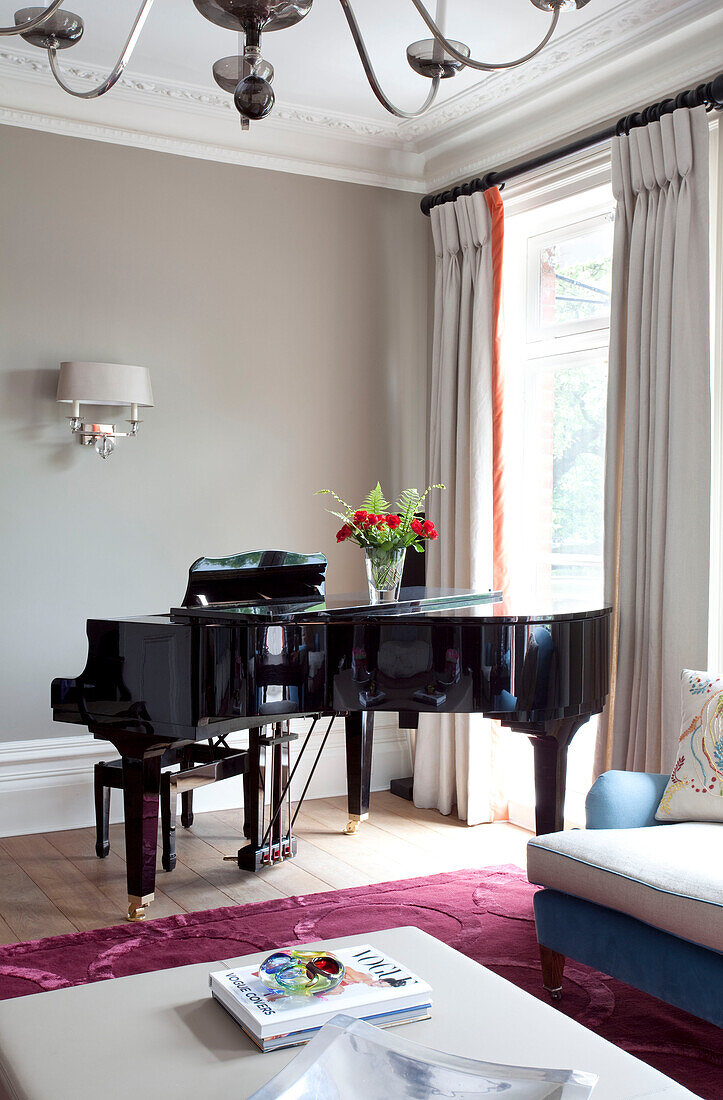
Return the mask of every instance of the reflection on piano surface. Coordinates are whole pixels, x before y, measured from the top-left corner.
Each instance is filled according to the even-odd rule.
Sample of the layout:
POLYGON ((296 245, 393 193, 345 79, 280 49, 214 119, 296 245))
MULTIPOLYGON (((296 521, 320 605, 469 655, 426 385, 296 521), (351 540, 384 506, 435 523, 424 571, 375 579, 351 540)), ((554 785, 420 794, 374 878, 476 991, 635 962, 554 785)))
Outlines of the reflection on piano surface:
POLYGON ((270 551, 222 559, 201 559, 192 566, 183 605, 162 616, 88 621, 89 659, 80 677, 52 681, 52 705, 55 720, 86 724, 95 736, 113 742, 123 759, 128 888, 131 915, 141 916, 154 891, 160 758, 170 746, 198 742, 248 728, 250 760, 245 792, 247 845, 238 852, 239 865, 251 870, 293 855, 295 849, 290 812, 290 720, 297 717, 345 716, 350 832, 368 815, 374 711, 398 713, 403 728, 415 727, 420 713, 482 713, 530 736, 535 752, 537 832, 553 831, 562 825, 567 747, 578 728, 603 707, 609 685, 609 609, 519 615, 510 613, 496 593, 405 588, 397 604, 369 606, 364 596, 325 596, 326 558, 270 551))

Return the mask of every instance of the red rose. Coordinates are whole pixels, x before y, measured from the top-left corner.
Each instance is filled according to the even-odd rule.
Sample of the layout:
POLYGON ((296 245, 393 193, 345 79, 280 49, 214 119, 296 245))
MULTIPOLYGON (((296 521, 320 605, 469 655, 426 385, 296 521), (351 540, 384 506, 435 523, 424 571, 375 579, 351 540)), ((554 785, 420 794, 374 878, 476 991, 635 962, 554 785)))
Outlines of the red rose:
POLYGON ((344 524, 341 529, 337 532, 336 539, 337 543, 340 543, 348 539, 352 533, 352 528, 348 524, 344 524))
POLYGON ((434 524, 432 521, 426 520, 423 524, 423 534, 427 537, 432 538, 436 536, 436 533, 434 524))
POLYGON ((391 514, 386 517, 386 521, 389 528, 393 530, 399 527, 401 523, 401 518, 395 514, 391 514))
POLYGON ((365 529, 372 527, 376 521, 376 517, 372 514, 368 514, 362 524, 365 529))
POLYGON ((423 525, 421 521, 417 519, 414 519, 411 524, 411 529, 415 534, 419 535, 423 535, 423 525))
POLYGON ((358 510, 354 514, 353 519, 354 525, 360 526, 367 518, 368 513, 364 510, 358 510))
POLYGON ((439 536, 437 531, 433 530, 427 537, 432 541, 436 540, 439 536))
POLYGON ((377 527, 380 527, 387 523, 387 517, 384 515, 379 515, 375 517, 377 527))

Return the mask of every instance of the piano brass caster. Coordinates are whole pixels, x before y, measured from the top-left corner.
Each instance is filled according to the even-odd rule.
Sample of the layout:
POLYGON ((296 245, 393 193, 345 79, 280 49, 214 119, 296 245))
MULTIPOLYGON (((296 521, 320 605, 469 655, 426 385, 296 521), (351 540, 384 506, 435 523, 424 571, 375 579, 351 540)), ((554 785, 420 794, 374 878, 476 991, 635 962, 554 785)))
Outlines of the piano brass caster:
POLYGON ((368 819, 368 814, 362 815, 350 815, 349 819, 345 827, 344 831, 346 835, 356 835, 359 829, 361 822, 368 819))
POLYGON ((145 920, 146 916, 146 908, 154 898, 154 894, 141 897, 137 897, 129 895, 129 905, 126 919, 130 922, 137 922, 145 920))

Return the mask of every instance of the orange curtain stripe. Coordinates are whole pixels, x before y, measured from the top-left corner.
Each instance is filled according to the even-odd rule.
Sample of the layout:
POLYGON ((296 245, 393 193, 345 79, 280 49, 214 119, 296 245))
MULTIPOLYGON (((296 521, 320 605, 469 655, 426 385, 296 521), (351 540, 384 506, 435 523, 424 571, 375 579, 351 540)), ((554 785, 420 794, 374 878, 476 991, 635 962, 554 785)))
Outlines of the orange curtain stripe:
POLYGON ((494 187, 483 192, 491 219, 492 233, 493 301, 493 418, 492 422, 493 440, 493 587, 503 592, 507 597, 509 578, 505 531, 504 488, 504 383, 502 371, 501 333, 502 315, 502 275, 504 248, 504 208, 500 191, 494 187))

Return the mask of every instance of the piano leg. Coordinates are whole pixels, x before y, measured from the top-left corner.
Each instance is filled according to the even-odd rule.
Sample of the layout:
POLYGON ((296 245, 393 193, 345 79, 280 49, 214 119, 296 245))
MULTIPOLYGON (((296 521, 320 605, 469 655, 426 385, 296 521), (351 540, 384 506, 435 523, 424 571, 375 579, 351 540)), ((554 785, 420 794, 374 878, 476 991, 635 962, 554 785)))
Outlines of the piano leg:
POLYGON ((373 727, 374 715, 372 711, 350 712, 345 718, 348 801, 348 813, 349 819, 344 831, 349 835, 356 834, 360 823, 369 818, 369 809, 373 740, 373 727))
POLYGON ((131 739, 121 738, 116 744, 123 758, 124 802, 128 900, 128 921, 144 920, 146 906, 154 899, 161 759, 165 747, 147 751, 147 739, 140 740, 134 753, 131 739))
POLYGON ((105 785, 103 774, 104 762, 100 762, 94 766, 94 789, 96 824, 96 855, 100 858, 105 858, 110 852, 109 832, 111 797, 111 788, 105 785))
MULTIPOLYGON (((183 791, 181 798, 181 823, 184 828, 191 828, 194 820, 193 805, 193 790, 183 791)), ((183 770, 193 767, 193 762, 191 751, 186 750, 182 758, 181 768, 183 770)))
POLYGON ((589 720, 589 716, 578 717, 546 722, 544 730, 534 733, 527 732, 533 745, 536 807, 536 835, 561 831, 564 827, 564 811, 568 747, 577 730, 589 720))
POLYGON ((161 774, 160 785, 160 794, 162 833, 162 866, 165 871, 170 872, 176 867, 175 833, 176 827, 176 810, 177 794, 176 787, 171 782, 171 776, 168 771, 161 774))

